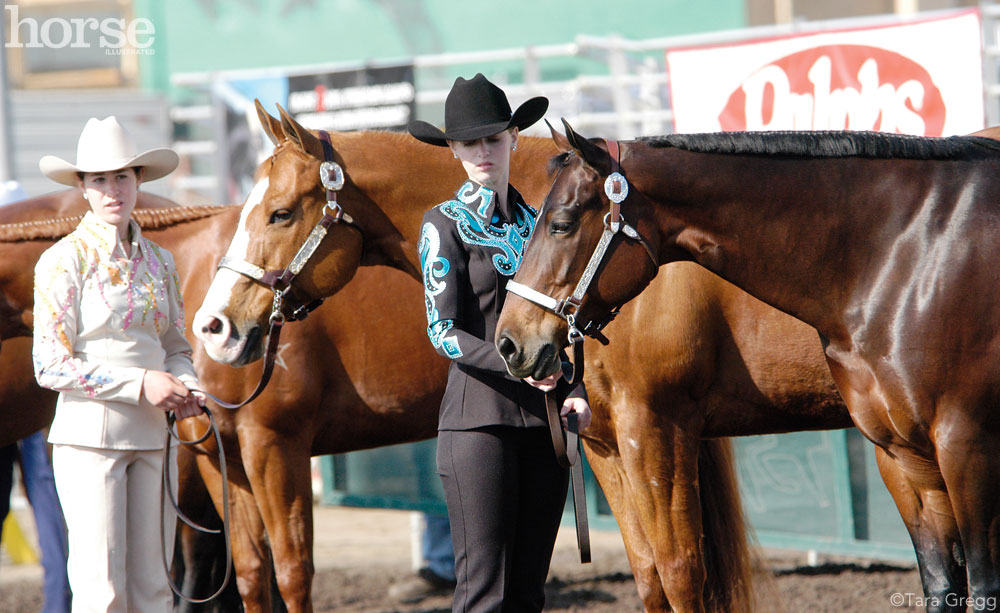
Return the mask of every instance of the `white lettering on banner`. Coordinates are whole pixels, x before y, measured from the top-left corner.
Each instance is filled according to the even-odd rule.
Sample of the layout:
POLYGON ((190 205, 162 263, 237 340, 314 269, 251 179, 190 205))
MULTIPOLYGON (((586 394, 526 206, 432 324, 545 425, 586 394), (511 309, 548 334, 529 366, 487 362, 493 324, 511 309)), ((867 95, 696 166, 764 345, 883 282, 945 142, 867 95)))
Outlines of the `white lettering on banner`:
POLYGON ((4 5, 4 10, 7 14, 5 21, 10 26, 5 47, 12 48, 88 48, 92 45, 85 39, 88 30, 100 32, 98 44, 109 53, 113 51, 119 55, 129 53, 148 55, 152 54, 153 50, 145 51, 154 43, 155 29, 150 19, 138 18, 127 22, 123 19, 107 18, 100 21, 94 17, 66 19, 57 17, 47 18, 41 21, 30 17, 21 18, 18 5, 4 5))
POLYGON ((353 109, 331 112, 312 112, 295 115, 295 119, 306 128, 342 131, 360 130, 405 125, 410 120, 410 107, 406 105, 395 105, 379 107, 353 109))
POLYGON ((924 86, 917 80, 907 80, 898 87, 880 83, 878 62, 873 57, 864 61, 856 75, 861 88, 847 87, 833 89, 831 84, 832 62, 829 56, 823 55, 816 59, 807 74, 812 93, 794 93, 789 77, 781 66, 769 65, 749 77, 741 86, 745 97, 746 130, 770 130, 837 129, 872 130, 881 116, 880 130, 890 132, 923 134, 925 130, 924 119, 918 113, 922 108, 925 95, 924 86), (765 107, 767 97, 771 100, 770 108, 765 107))
POLYGON ((290 92, 288 101, 290 113, 296 113, 310 111, 327 111, 344 108, 369 106, 407 104, 415 100, 415 86, 411 83, 402 82, 396 83, 328 89, 322 86, 306 91, 290 92))

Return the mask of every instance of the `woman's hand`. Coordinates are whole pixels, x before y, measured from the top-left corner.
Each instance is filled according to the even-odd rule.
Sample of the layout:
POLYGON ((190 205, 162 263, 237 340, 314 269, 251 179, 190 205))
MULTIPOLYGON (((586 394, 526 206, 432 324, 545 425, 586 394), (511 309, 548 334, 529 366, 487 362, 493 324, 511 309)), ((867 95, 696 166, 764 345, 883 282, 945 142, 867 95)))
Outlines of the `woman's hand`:
POLYGON ((563 426, 568 428, 567 415, 571 412, 575 412, 578 417, 578 431, 582 432, 591 424, 591 411, 589 403, 586 399, 579 397, 570 397, 565 400, 560 413, 562 417, 563 426))
POLYGON ((548 392, 555 389, 559 379, 563 376, 561 368, 556 372, 542 380, 537 380, 529 376, 529 377, 524 378, 524 381, 544 392, 548 392))
POLYGON ((174 411, 178 420, 201 414, 201 406, 204 406, 204 396, 199 393, 191 393, 180 379, 173 375, 163 371, 147 370, 143 376, 141 395, 143 399, 165 411, 174 411))

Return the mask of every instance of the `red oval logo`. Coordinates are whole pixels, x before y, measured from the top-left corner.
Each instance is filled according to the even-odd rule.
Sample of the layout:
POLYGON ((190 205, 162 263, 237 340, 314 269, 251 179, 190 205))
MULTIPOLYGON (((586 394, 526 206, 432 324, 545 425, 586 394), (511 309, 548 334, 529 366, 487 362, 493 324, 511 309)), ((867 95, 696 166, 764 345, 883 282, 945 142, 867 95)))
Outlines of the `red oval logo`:
POLYGON ((828 129, 872 130, 928 136, 942 136, 945 119, 945 108, 942 96, 926 69, 903 55, 875 47, 856 45, 830 45, 803 50, 770 63, 751 74, 731 95, 718 119, 723 131, 828 129))

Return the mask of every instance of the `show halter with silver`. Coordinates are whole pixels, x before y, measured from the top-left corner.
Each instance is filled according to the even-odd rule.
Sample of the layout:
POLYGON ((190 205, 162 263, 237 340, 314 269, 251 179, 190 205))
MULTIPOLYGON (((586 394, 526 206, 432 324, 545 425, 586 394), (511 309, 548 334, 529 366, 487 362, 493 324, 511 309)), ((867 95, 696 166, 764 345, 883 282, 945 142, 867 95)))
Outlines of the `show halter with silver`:
POLYGON ((576 325, 576 314, 589 287, 606 254, 612 240, 619 231, 629 238, 640 243, 656 266, 656 258, 648 244, 634 227, 627 223, 620 211, 620 204, 627 198, 629 191, 628 181, 619 171, 618 153, 619 149, 617 141, 608 141, 608 149, 613 161, 615 170, 606 178, 604 186, 605 192, 611 203, 610 210, 604 217, 604 231, 594 251, 571 296, 566 299, 557 299, 514 281, 508 281, 506 287, 508 291, 529 301, 566 319, 569 327, 568 339, 571 344, 583 341, 584 333, 595 336, 617 315, 618 309, 613 310, 607 320, 597 325, 592 331, 590 321, 582 332, 576 325))
MULTIPOLYGON (((290 262, 284 269, 267 271, 249 262, 226 256, 221 259, 217 267, 232 270, 271 288, 275 295, 269 320, 284 322, 285 317, 281 310, 284 296, 290 288, 291 282, 301 271, 314 254, 334 223, 354 224, 353 218, 343 210, 337 201, 336 193, 342 189, 345 181, 343 170, 332 158, 332 146, 329 141, 329 135, 324 131, 320 131, 325 157, 319 168, 320 181, 326 190, 327 201, 323 209, 323 216, 317 223, 290 262)), ((309 312, 317 307, 323 301, 319 300, 296 310, 292 316, 292 320, 304 319, 309 312)))

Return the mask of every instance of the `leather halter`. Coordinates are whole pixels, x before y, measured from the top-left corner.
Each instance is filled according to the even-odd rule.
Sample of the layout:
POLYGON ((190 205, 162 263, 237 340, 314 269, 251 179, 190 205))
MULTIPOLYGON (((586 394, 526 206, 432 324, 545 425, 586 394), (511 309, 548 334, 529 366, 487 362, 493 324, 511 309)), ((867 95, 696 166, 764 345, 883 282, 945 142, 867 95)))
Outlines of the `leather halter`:
POLYGON ((604 218, 604 231, 570 298, 558 299, 514 281, 507 281, 507 290, 529 301, 566 319, 569 326, 568 339, 570 344, 580 343, 585 335, 595 338, 604 344, 608 342, 600 331, 616 317, 620 309, 620 305, 612 310, 605 319, 600 321, 590 320, 581 330, 577 327, 576 316, 583 299, 604 259, 612 240, 619 234, 639 243, 645 250, 654 266, 658 266, 656 257, 648 243, 634 227, 627 222, 621 213, 621 203, 628 197, 629 189, 628 181, 621 172, 620 161, 620 150, 618 141, 605 141, 612 161, 612 171, 604 182, 605 191, 610 203, 610 209, 604 218))
MULTIPOLYGON (((323 209, 323 216, 314 227, 300 248, 286 267, 282 269, 267 271, 246 261, 226 256, 221 259, 217 267, 232 270, 270 288, 275 294, 270 320, 286 320, 281 310, 283 298, 290 288, 292 282, 316 251, 331 227, 336 223, 355 225, 353 218, 343 210, 337 201, 337 192, 344 186, 344 176, 342 168, 333 160, 333 150, 329 135, 326 131, 319 131, 324 153, 324 162, 321 163, 319 172, 321 182, 326 190, 327 201, 323 209)), ((323 303, 321 298, 295 309, 289 321, 302 320, 313 310, 323 303)))
MULTIPOLYGON (((612 240, 619 232, 642 245, 655 265, 657 260, 651 249, 635 228, 627 223, 620 213, 620 205, 628 196, 629 184, 620 171, 620 150, 618 141, 606 141, 612 160, 612 171, 605 181, 605 191, 611 204, 609 213, 605 217, 605 230, 570 299, 558 300, 517 282, 507 281, 507 290, 566 319, 569 327, 568 340, 573 349, 573 365, 570 373, 563 373, 573 386, 582 380, 584 368, 583 334, 594 337, 607 345, 607 339, 599 332, 617 315, 619 308, 614 309, 605 320, 596 324, 591 320, 582 331, 576 326, 576 314, 612 240)), ((591 562, 591 554, 587 508, 579 446, 578 417, 575 413, 567 414, 567 430, 562 430, 558 400, 552 391, 545 394, 548 425, 557 460, 561 466, 570 468, 576 523, 577 542, 582 564, 591 562)))

